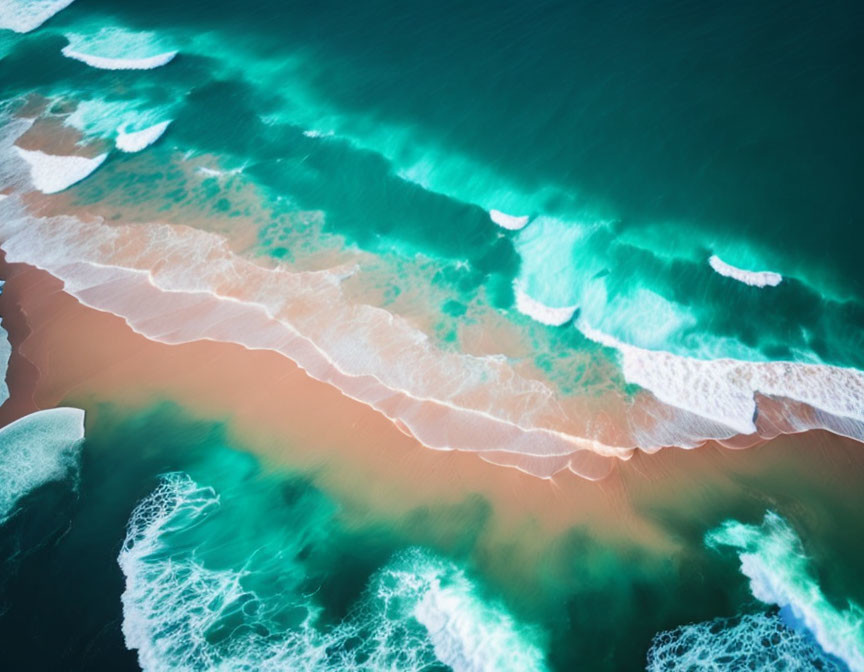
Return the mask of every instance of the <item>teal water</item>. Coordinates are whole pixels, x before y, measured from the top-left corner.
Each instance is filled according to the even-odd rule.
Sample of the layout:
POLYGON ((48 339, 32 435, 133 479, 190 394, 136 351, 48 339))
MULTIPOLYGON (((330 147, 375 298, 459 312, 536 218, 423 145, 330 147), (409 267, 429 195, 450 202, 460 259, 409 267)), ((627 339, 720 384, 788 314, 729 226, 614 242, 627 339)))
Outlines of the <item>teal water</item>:
MULTIPOLYGON (((576 406, 588 439, 624 434, 626 447, 694 446, 706 438, 822 427, 864 441, 864 277, 860 262, 864 141, 864 10, 860 2, 729 2, 713 7, 689 0, 467 3, 203 2, 77 0, 29 33, 0 29, 0 196, 16 205, 49 177, 62 188, 45 209, 145 231, 157 220, 230 238, 237 255, 276 272, 336 269, 349 307, 377 307, 419 326, 410 338, 434 352, 422 368, 371 338, 371 319, 336 323, 315 345, 371 378, 390 368, 398 391, 453 404, 486 401, 506 424, 543 429, 569 401, 588 399, 595 418, 576 406), (60 131, 77 133, 79 151, 108 158, 82 173, 21 158, 14 145, 34 117, 31 133, 50 155, 60 131), (447 369, 452 388, 435 397, 435 362, 479 349, 484 368, 447 369), (741 270, 782 275, 779 285, 760 287, 714 272, 712 254, 741 270), (775 398, 789 423, 761 419, 760 395, 775 398), (536 397, 514 383, 528 367, 547 387, 536 397), (496 225, 490 210, 526 220, 520 231, 496 225), (485 326, 493 344, 476 345, 485 326), (636 412, 605 413, 604 403, 636 412), (474 386, 462 395, 460 374, 474 386), (786 398, 817 409, 799 411, 786 398)), ((495 670, 862 669, 864 587, 858 575, 860 494, 809 481, 794 470, 737 482, 734 495, 709 493, 686 509, 642 511, 683 549, 672 557, 641 546, 607 547, 588 528, 567 531, 528 567, 502 578, 484 540, 496 512, 474 497, 458 509, 424 510, 398 522, 353 509, 307 474, 257 459, 220 423, 190 418, 175 406, 133 410, 93 406, 79 465, 70 466, 69 444, 33 431, 26 449, 0 450, 0 495, 0 640, 4 669, 287 670, 495 670)), ((50 220, 35 243, 25 236, 34 229, 9 203, 1 206, 0 247, 13 240, 17 260, 68 271, 86 256, 50 220)), ((195 248, 163 254, 157 246, 146 263, 178 283, 174 291, 219 295, 222 280, 243 276, 195 248)), ((185 325, 183 308, 142 316, 120 300, 107 307, 166 338, 185 325)), ((0 25, 17 30, 35 18, 34 3, 0 0, 0 25)), ((296 300, 275 282, 250 293, 268 307, 296 300)), ((72 275, 66 285, 94 301, 104 286, 72 275)), ((94 236, 90 262, 121 264, 94 236)), ((330 307, 303 294, 297 302, 324 320, 330 307)), ((515 453, 546 456, 526 440, 515 453)))
MULTIPOLYGON (((463 670, 680 669, 688 654, 719 658, 733 650, 754 669, 847 669, 860 669, 862 619, 856 555, 844 555, 850 542, 823 544, 851 524, 845 514, 807 519, 806 536, 774 512, 760 524, 765 497, 748 497, 752 484, 733 494, 707 499, 693 511, 650 514, 684 545, 677 554, 596 542, 587 528, 571 530, 503 582, 488 554, 509 552, 481 541, 492 522, 481 501, 465 501, 462 519, 476 521, 454 537, 452 507, 417 509, 401 520, 356 507, 318 487, 314 474, 275 468, 244 450, 221 423, 191 418, 174 405, 166 404, 137 411, 102 405, 91 410, 75 483, 34 486, 14 517, 0 527, 0 542, 31 540, 4 586, 0 633, 6 669, 17 669, 273 670, 463 670), (827 557, 816 551, 809 535, 814 522, 827 557), (763 564, 756 574, 742 563, 749 552, 763 564), (758 579, 783 597, 768 596, 758 579)), ((836 492, 821 488, 796 500, 783 500, 788 478, 762 478, 758 485, 782 513, 797 511, 802 500, 810 511, 838 512, 836 492)))
POLYGON ((713 11, 686 2, 618 3, 602 8, 587 3, 508 3, 503 6, 377 3, 359 8, 260 2, 240 13, 232 5, 149 3, 146 8, 77 1, 34 34, 21 38, 3 62, 0 91, 5 99, 30 91, 109 103, 100 112, 80 112, 68 122, 104 137, 124 121, 176 119, 162 149, 216 153, 246 170, 272 196, 305 210, 325 210, 327 229, 362 247, 468 262, 454 288, 465 300, 484 288, 501 308, 512 305, 512 297, 495 290, 520 274, 533 298, 552 305, 582 305, 585 322, 625 342, 703 358, 786 359, 860 367, 862 312, 857 250, 860 203, 860 60, 854 37, 863 17, 853 2, 825 6, 734 3, 713 11), (183 53, 167 67, 132 72, 102 71, 62 57, 65 35, 94 37, 94 53, 158 54, 176 48, 183 53), (483 211, 492 208, 522 215, 555 217, 547 231, 524 232, 556 240, 565 268, 545 265, 546 254, 519 235, 502 236, 483 211), (712 252, 740 268, 777 271, 788 278, 777 290, 758 291, 717 276, 705 263, 712 252), (103 31, 114 26, 151 33, 110 42, 103 31), (657 314, 664 316, 665 331, 654 328, 657 314), (660 312, 645 293, 659 294, 660 312), (583 230, 576 244, 565 231, 583 230))

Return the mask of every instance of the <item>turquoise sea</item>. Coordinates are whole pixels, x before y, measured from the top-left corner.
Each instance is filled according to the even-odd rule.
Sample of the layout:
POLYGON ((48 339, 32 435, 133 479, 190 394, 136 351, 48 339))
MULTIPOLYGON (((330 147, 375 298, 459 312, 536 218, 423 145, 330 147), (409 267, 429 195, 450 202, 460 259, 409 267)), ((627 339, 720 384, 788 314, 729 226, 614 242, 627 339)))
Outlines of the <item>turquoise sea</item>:
MULTIPOLYGON (((495 516, 484 501, 470 497, 458 505, 419 509, 395 521, 347 505, 317 486, 314 474, 275 468, 238 447, 221 423, 191 418, 173 403, 134 412, 109 405, 89 409, 88 437, 76 451, 77 465, 16 502, 17 514, 3 526, 3 648, 5 669, 36 670, 213 670, 475 670, 676 669, 845 670, 843 663, 822 651, 808 631, 794 628, 792 615, 800 605, 840 639, 839 651, 855 660, 860 650, 860 610, 842 599, 864 599, 857 577, 857 543, 845 534, 856 525, 857 509, 824 487, 792 497, 785 493, 790 477, 741 484, 744 492, 758 485, 761 495, 736 493, 735 499, 710 497, 690 512, 658 511, 651 515, 685 543, 680 553, 665 557, 634 547, 608 548, 577 528, 543 551, 527 571, 517 570, 506 583, 484 575, 484 567, 496 564, 479 550, 495 516), (755 599, 738 565, 743 552, 752 554, 793 597, 780 611, 755 599), (788 515, 798 515, 819 536, 805 545, 816 559, 803 559, 797 531, 773 512, 762 521, 766 499, 788 515), (813 604, 795 592, 821 591, 825 584, 824 604, 813 604), (706 521, 717 521, 708 536, 696 526, 706 521)), ((2 434, 4 461, 11 442, 2 434)))
MULTIPOLYGON (((7 262, 35 266, 56 277, 81 304, 122 317, 136 334, 169 345, 207 340, 278 352, 355 401, 374 408, 428 449, 464 451, 537 478, 601 480, 635 454, 748 446, 804 432, 820 447, 864 442, 864 273, 860 262, 864 211, 864 3, 851 1, 706 3, 689 0, 394 2, 0 0, 0 245, 7 262)), ((535 561, 500 572, 507 543, 487 541, 496 506, 478 495, 398 516, 358 508, 311 469, 261 455, 224 418, 200 417, 171 397, 143 407, 73 393, 64 403, 85 412, 44 410, 0 429, 0 668, 14 670, 813 670, 864 670, 864 586, 858 577, 861 492, 796 464, 732 477, 735 487, 639 513, 675 542, 672 556, 641 542, 610 546, 590 529, 572 528, 538 549, 535 561)))

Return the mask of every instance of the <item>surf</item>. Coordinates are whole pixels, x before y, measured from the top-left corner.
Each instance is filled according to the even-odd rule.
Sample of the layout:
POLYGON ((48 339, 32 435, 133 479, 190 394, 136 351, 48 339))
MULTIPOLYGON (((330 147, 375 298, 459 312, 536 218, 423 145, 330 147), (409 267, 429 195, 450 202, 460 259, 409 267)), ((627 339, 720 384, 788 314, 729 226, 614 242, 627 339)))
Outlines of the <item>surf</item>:
POLYGON ((70 479, 74 482, 78 474, 81 444, 84 437, 84 411, 73 408, 56 408, 34 412, 0 428, 0 526, 13 516, 23 498, 46 483, 70 479))
MULTIPOLYGON (((247 539, 258 548, 236 549, 242 567, 223 561, 213 568, 208 561, 218 549, 205 532, 213 533, 228 514, 237 514, 242 501, 234 494, 221 495, 214 488, 197 484, 186 472, 164 474, 155 490, 138 504, 131 516, 118 562, 127 582, 123 594, 123 631, 127 647, 137 651, 144 672, 163 670, 237 669, 341 671, 377 669, 424 670, 443 662, 456 672, 545 671, 544 654, 502 605, 482 600, 474 583, 455 564, 416 547, 399 553, 372 576, 365 592, 343 620, 329 625, 323 622, 313 594, 303 590, 308 570, 300 553, 303 543, 284 542, 284 549, 268 547, 271 532, 278 537, 278 529, 268 530, 262 540, 247 539), (268 551, 280 553, 278 563, 266 557, 268 551)), ((303 535, 319 536, 325 531, 304 527, 315 523, 294 518, 303 535)), ((296 514, 317 515, 314 503, 311 508, 301 506, 296 514)), ((220 540, 226 529, 215 533, 220 540)))
POLYGON ((808 630, 824 651, 842 660, 852 672, 864 671, 864 609, 850 601, 845 608, 839 609, 830 602, 817 582, 809 559, 796 532, 787 521, 774 512, 768 511, 760 524, 748 524, 730 519, 707 534, 705 540, 708 546, 717 549, 729 548, 738 554, 742 574, 748 578, 751 592, 756 599, 764 603, 777 606, 793 625, 808 630))

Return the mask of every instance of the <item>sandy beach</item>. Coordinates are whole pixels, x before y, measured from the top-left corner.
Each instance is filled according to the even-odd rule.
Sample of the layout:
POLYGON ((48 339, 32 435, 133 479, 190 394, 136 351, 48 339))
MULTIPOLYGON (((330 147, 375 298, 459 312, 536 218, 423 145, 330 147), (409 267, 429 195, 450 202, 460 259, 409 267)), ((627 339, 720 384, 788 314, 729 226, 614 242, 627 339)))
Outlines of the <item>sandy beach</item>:
POLYGON ((8 376, 12 397, 0 410, 0 422, 5 424, 31 410, 65 404, 78 405, 93 414, 103 401, 132 409, 171 400, 198 417, 227 421, 239 444, 255 451, 275 465, 314 472, 323 486, 379 515, 396 517, 420 507, 459 502, 478 494, 492 504, 496 529, 506 537, 515 530, 544 544, 566 529, 583 526, 611 541, 636 542, 661 550, 677 546, 657 525, 650 512, 674 506, 694 507, 737 490, 741 478, 761 478, 781 468, 827 488, 851 486, 864 471, 864 456, 858 444, 820 431, 784 438, 744 450, 730 450, 711 443, 695 450, 666 449, 652 455, 637 453, 630 461, 616 461, 611 475, 596 483, 565 472, 546 480, 483 461, 476 454, 428 449, 374 409, 345 397, 335 387, 312 379, 287 358, 273 351, 253 351, 234 344, 209 341, 172 345, 153 342, 135 333, 120 317, 86 307, 62 290, 62 284, 47 273, 22 264, 4 264, 0 270, 6 281, 0 305, 14 350, 8 376))

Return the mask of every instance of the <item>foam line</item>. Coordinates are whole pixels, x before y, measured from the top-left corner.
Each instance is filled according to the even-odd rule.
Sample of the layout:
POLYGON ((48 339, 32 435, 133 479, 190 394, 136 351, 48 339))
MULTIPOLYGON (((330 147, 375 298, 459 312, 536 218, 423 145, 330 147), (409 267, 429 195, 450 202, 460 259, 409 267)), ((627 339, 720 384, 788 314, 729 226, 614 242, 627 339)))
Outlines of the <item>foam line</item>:
POLYGON ((112 58, 93 55, 78 51, 68 45, 62 49, 63 56, 80 61, 94 68, 110 70, 147 70, 156 68, 166 65, 177 55, 178 51, 171 51, 149 57, 139 58, 112 58))
POLYGON ((493 209, 489 211, 490 219, 496 224, 501 227, 513 231, 520 230, 528 224, 530 217, 526 215, 524 216, 517 216, 509 215, 498 210, 493 209))
MULTIPOLYGON (((12 349, 8 339, 8 334, 4 328, 0 325, 0 406, 9 398, 9 389, 6 379, 8 368, 9 360, 11 356, 12 349)), ((5 200, 5 195, 0 194, 0 201, 5 200)), ((0 281, 0 293, 2 293, 3 281, 0 281)))
POLYGON ((137 131, 127 131, 128 125, 124 124, 117 130, 116 147, 123 152, 132 153, 140 151, 156 142, 164 133, 172 121, 167 120, 137 131))
POLYGON ((782 282, 783 278, 780 274, 769 271, 750 271, 739 268, 725 262, 716 255, 712 255, 709 259, 709 264, 718 274, 738 281, 748 285, 756 287, 777 286, 782 282))
POLYGON ((514 289, 516 300, 516 307, 519 312, 530 317, 540 323, 549 326, 561 326, 571 321, 577 309, 577 306, 551 307, 545 305, 529 296, 522 288, 518 280, 514 282, 514 289))

